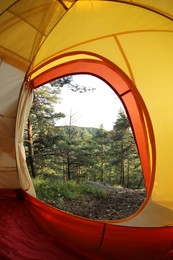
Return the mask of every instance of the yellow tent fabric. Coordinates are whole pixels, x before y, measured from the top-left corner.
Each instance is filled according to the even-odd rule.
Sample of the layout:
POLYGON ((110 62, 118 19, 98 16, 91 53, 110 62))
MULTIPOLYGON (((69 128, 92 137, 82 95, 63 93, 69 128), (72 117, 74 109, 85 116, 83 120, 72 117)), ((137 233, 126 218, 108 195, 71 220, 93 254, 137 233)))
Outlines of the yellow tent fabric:
POLYGON ((90 73, 98 76, 104 80, 113 88, 119 88, 120 95, 125 104, 130 116, 133 114, 126 91, 121 93, 121 84, 127 85, 139 116, 136 120, 134 115, 132 122, 137 136, 137 142, 146 175, 148 179, 148 197, 145 203, 134 216, 121 222, 111 221, 111 224, 128 226, 151 227, 159 227, 173 224, 173 212, 172 165, 173 145, 172 89, 173 81, 172 73, 173 63, 173 0, 139 0, 109 1, 93 0, 89 1, 81 0, 76 1, 38 0, 3 0, 0 4, 0 85, 1 92, 0 99, 0 188, 21 188, 35 197, 34 188, 30 179, 26 165, 23 147, 23 126, 29 112, 30 104, 32 100, 32 88, 44 83, 46 80, 72 73, 90 73), (144 150, 137 132, 139 120, 143 126, 144 150), (92 64, 93 72, 89 68, 88 64, 92 64), (101 68, 100 75, 97 68, 101 68))

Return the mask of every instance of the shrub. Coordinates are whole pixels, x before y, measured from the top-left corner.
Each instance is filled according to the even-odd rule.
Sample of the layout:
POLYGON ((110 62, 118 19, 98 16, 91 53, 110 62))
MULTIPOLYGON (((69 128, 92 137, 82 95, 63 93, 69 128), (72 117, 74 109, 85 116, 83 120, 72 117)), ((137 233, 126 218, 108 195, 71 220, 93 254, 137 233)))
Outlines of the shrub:
POLYGON ((51 177, 44 179, 43 179, 39 177, 34 179, 33 180, 37 196, 40 200, 44 200, 47 199, 51 200, 55 200, 58 198, 65 198, 70 200, 83 199, 84 199, 85 195, 87 194, 91 194, 96 197, 103 197, 107 196, 107 192, 106 190, 96 186, 96 187, 87 183, 79 184, 72 180, 66 181, 59 180, 59 179, 55 177, 51 177))

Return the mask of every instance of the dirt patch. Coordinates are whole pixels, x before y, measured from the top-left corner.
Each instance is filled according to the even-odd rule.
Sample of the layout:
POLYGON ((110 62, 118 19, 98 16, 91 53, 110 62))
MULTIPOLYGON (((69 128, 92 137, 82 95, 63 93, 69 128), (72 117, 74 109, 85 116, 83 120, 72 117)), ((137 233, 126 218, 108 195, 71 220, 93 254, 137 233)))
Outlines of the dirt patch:
MULTIPOLYGON (((104 219, 115 220, 120 219, 128 217, 138 210, 138 209, 142 204, 146 198, 146 194, 144 189, 133 190, 129 189, 119 188, 114 188, 111 186, 102 184, 102 188, 106 190, 107 194, 106 196, 102 197, 91 194, 86 194, 84 199, 71 200, 64 198, 59 198, 55 201, 46 200, 46 202, 65 211, 69 212, 73 214, 91 219, 100 220, 106 220, 104 219)), ((98 185, 97 183, 93 185, 98 185)))

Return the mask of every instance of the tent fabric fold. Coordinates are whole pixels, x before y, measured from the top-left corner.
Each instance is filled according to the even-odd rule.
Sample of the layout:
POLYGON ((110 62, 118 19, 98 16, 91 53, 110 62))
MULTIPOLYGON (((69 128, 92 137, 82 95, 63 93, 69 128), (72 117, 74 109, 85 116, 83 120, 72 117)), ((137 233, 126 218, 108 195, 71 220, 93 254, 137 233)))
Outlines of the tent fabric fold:
POLYGON ((1 221, 0 234, 0 254, 6 259, 43 259, 43 251, 39 249, 44 247, 46 259, 128 259, 172 259, 173 255, 172 243, 173 235, 173 192, 172 165, 173 145, 172 93, 173 79, 172 75, 173 61, 173 0, 167 0, 115 0, 111 1, 97 0, 58 0, 2 0, 0 6, 0 178, 0 200, 1 208, 0 217, 1 221), (123 103, 132 126, 141 161, 147 192, 147 198, 137 212, 128 218, 122 220, 92 221, 68 214, 45 205, 36 199, 34 187, 27 168, 23 140, 24 126, 29 113, 34 89, 46 83, 50 80, 77 73, 82 74, 90 74, 98 77, 109 85, 119 97, 123 103), (47 237, 47 246, 43 245, 47 237), (21 190, 15 198, 16 191, 21 190), (29 244, 28 249, 23 241, 29 244))

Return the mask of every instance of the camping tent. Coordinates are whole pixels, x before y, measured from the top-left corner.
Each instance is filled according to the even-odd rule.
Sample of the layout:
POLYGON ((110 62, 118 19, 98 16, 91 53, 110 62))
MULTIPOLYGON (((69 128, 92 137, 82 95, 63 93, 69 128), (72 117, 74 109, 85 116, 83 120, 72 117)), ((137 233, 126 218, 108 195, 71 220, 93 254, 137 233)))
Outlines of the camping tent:
POLYGON ((85 0, 2 0, 0 4, 0 135, 0 173, 1 207, 0 252, 3 259, 45 259, 69 259, 173 259, 173 197, 172 160, 173 152, 172 139, 173 141, 172 94, 173 78, 172 74, 173 62, 173 0, 119 0, 115 1, 85 0), (107 83, 118 95, 126 108, 135 136, 142 164, 147 191, 147 198, 139 210, 131 217, 118 221, 92 221, 68 214, 43 204, 35 198, 35 191, 26 166, 23 144, 23 131, 32 100, 33 89, 55 78, 80 73, 87 73, 98 77, 107 83), (32 230, 30 241, 29 230, 32 230), (41 229, 43 233, 41 239, 41 229))

